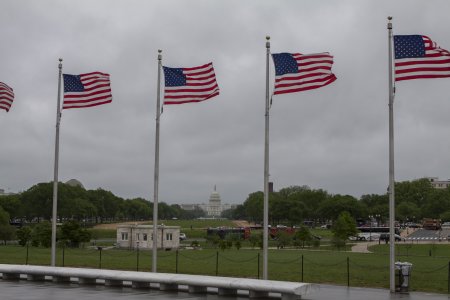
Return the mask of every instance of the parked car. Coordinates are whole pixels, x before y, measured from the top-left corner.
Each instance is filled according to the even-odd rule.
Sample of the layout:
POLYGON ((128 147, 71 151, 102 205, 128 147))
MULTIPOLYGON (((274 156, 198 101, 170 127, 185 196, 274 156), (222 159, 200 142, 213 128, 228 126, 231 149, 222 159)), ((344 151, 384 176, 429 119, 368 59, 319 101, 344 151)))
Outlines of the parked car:
POLYGON ((442 228, 443 228, 447 229, 450 228, 450 222, 445 222, 442 224, 442 228))
POLYGON ((378 233, 359 233, 357 237, 358 240, 363 241, 374 241, 379 239, 380 238, 380 234, 378 233))
MULTIPOLYGON (((381 234, 380 235, 379 240, 382 241, 388 242, 390 240, 389 233, 383 233, 381 234)), ((404 238, 397 234, 395 234, 394 237, 395 237, 395 241, 403 241, 404 239, 404 238)))
POLYGON ((182 241, 186 239, 186 234, 184 233, 180 233, 179 237, 180 241, 182 241))
POLYGON ((413 228, 420 228, 421 226, 422 225, 412 222, 409 222, 405 223, 406 227, 413 228))

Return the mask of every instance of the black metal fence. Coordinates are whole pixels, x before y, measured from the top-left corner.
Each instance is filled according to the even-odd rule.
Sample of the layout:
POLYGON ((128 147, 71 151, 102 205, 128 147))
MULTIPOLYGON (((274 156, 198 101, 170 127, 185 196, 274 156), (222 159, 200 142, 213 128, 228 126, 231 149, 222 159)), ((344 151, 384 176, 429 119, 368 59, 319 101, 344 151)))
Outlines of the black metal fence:
MULTIPOLYGON (((269 255, 269 279, 322 283, 332 283, 350 286, 370 286, 387 287, 389 283, 389 268, 387 256, 383 254, 350 255, 351 253, 327 251, 320 255, 309 251, 279 250, 277 255, 269 255)), ((231 276, 253 278, 261 278, 262 270, 261 253, 256 250, 222 251, 209 249, 205 250, 192 250, 158 251, 158 271, 170 273, 201 274, 214 276, 231 276)), ((88 267, 142 271, 151 271, 152 252, 147 250, 123 250, 97 247, 85 249, 58 248, 57 257, 57 266, 88 267)), ((450 262, 447 257, 424 257, 404 256, 400 258, 410 260, 413 264, 411 279, 412 289, 445 292, 450 293, 450 262)), ((15 253, 15 258, 20 259, 20 255, 24 255, 22 262, 7 259, 6 263, 42 264, 42 256, 48 256, 48 249, 28 247, 17 247, 19 253, 15 253)), ((0 258, 3 251, 0 246, 0 258)))

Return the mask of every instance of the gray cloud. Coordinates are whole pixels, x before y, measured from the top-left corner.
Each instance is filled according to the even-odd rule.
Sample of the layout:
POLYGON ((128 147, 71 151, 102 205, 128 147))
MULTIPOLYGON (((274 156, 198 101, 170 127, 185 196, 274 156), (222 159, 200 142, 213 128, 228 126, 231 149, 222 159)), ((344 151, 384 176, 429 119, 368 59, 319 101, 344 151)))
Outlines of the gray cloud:
MULTIPOLYGON (((215 183, 225 202, 240 203, 253 191, 262 190, 263 169, 265 83, 265 35, 271 35, 272 52, 331 52, 335 58, 334 71, 339 80, 323 89, 274 97, 270 125, 270 172, 276 188, 303 184, 337 193, 359 196, 366 193, 384 193, 388 184, 387 36, 386 16, 394 15, 394 32, 398 34, 426 34, 444 48, 450 49, 447 19, 450 3, 446 1, 434 1, 432 5, 423 1, 406 0, 392 1, 224 1, 81 1, 19 1, 7 0, 2 2, 0 12, 1 59, 0 80, 14 87, 16 98, 10 113, 0 112, 0 187, 13 192, 26 189, 35 183, 52 180, 57 86, 58 58, 64 57, 64 73, 76 74, 98 70, 111 73, 113 103, 99 107, 64 111, 61 126, 60 181, 78 178, 88 189, 103 187, 124 198, 139 197, 152 199, 157 71, 157 49, 163 49, 163 64, 171 67, 194 66, 213 61, 221 92, 220 96, 204 103, 165 107, 161 120, 160 200, 172 203, 206 202, 215 183)), ((447 134, 450 123, 449 79, 404 81, 398 84, 395 109, 396 180, 409 180, 425 176, 450 177, 450 161, 447 154, 450 144, 447 134)))

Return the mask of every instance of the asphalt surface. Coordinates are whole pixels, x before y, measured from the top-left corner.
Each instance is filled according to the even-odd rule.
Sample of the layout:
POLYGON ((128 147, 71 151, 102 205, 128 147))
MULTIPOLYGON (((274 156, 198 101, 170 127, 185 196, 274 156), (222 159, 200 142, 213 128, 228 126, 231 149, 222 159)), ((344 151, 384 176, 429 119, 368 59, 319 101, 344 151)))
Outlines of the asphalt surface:
POLYGON ((390 300, 394 299, 423 300, 449 300, 450 298, 448 294, 438 294, 414 292, 408 294, 392 293, 386 289, 360 288, 345 287, 326 285, 320 285, 318 291, 304 297, 301 299, 316 300, 390 300))
POLYGON ((407 234, 406 240, 415 241, 447 241, 449 236, 450 236, 450 229, 446 228, 447 229, 437 230, 433 230, 419 229, 415 231, 408 235, 407 234))

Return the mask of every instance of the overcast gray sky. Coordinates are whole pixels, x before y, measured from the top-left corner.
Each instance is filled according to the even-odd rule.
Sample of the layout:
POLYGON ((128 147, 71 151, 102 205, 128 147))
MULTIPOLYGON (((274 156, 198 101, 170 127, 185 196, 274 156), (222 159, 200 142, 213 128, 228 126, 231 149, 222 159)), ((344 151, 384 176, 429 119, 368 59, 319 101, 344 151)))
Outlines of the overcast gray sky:
MULTIPOLYGON (((358 197, 364 194, 385 192, 388 185, 388 111, 387 16, 393 15, 394 34, 427 34, 443 48, 450 50, 449 17, 450 1, 378 0, 301 1, 229 0, 203 1, 83 0, 79 1, 55 0, 2 0, 0 6, 0 80, 14 88, 15 100, 9 113, 0 110, 0 187, 9 192, 25 191, 35 183, 53 181, 53 168, 57 90, 58 58, 63 57, 63 73, 78 74, 99 70, 111 74, 113 100, 111 104, 90 108, 65 110, 61 118, 59 181, 77 178, 89 189, 104 188, 123 198, 143 197, 151 200, 153 196, 156 91, 157 81, 157 49, 163 49, 163 65, 173 67, 193 67, 213 61, 221 92, 219 96, 202 103, 165 106, 161 121, 159 200, 169 203, 206 203, 215 184, 225 203, 242 203, 250 193, 263 189, 264 120, 265 94, 265 35, 271 35, 271 53, 288 52, 312 53, 328 51, 334 55, 334 72, 339 80, 321 89, 274 97, 270 121, 270 174, 276 190, 294 184, 324 189, 333 194, 350 194, 358 197)), ((450 177, 449 137, 450 81, 443 79, 405 81, 398 83, 395 104, 395 155, 396 181, 410 180, 426 176, 450 177)), ((271 80, 274 73, 271 61, 271 80)))

